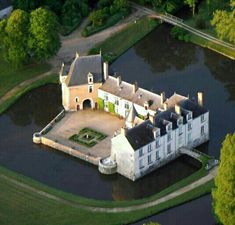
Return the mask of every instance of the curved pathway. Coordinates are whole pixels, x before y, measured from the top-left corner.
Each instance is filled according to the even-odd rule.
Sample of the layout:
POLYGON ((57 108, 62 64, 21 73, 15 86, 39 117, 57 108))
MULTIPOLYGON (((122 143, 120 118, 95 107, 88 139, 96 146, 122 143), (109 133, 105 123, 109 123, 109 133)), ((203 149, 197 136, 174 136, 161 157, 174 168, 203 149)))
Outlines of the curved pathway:
POLYGON ((68 205, 73 207, 80 208, 93 212, 115 213, 126 212, 130 212, 132 211, 145 209, 151 207, 156 206, 162 203, 175 198, 196 188, 206 183, 211 180, 213 180, 217 172, 217 167, 216 167, 209 171, 208 175, 207 175, 192 183, 173 192, 165 196, 155 200, 148 202, 142 204, 124 207, 114 207, 110 208, 89 206, 81 204, 68 200, 62 198, 52 194, 40 190, 22 182, 16 180, 8 177, 4 175, 0 175, 0 179, 4 179, 13 184, 26 190, 31 191, 49 199, 68 205))

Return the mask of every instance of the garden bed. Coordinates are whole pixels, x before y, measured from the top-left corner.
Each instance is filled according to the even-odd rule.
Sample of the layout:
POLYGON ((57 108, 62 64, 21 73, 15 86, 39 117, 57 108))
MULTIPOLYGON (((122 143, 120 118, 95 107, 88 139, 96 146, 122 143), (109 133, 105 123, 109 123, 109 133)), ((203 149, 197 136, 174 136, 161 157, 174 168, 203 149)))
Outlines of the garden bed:
POLYGON ((101 141, 107 137, 107 135, 100 132, 94 130, 90 128, 82 128, 84 129, 80 130, 78 134, 75 134, 70 137, 69 140, 76 142, 87 147, 92 147, 94 146, 101 141))

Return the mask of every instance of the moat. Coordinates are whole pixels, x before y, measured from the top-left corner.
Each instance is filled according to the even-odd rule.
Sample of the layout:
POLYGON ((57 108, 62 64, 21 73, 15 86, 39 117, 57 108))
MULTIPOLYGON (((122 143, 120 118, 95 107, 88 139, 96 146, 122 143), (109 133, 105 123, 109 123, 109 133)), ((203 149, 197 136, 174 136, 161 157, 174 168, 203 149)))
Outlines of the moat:
MULTIPOLYGON (((195 172, 198 166, 193 160, 181 158, 162 168, 135 183, 133 183, 122 177, 117 175, 107 177, 100 174, 93 166, 45 147, 34 145, 31 138, 33 133, 43 127, 57 114, 61 111, 61 99, 60 86, 50 85, 35 90, 25 96, 0 117, 0 163, 6 167, 54 187, 90 198, 120 200, 141 198, 158 192, 171 184, 195 172)), ((199 89, 205 92, 205 105, 210 111, 210 142, 200 149, 214 156, 219 158, 221 142, 226 134, 234 131, 235 123, 234 117, 235 107, 235 62, 209 50, 203 49, 194 45, 173 40, 169 35, 169 26, 165 25, 153 32, 113 63, 111 69, 118 74, 122 74, 123 80, 130 82, 137 81, 142 87, 159 93, 163 91, 168 95, 176 91, 181 94, 194 96, 199 89)), ((197 219, 194 224, 210 224, 212 216, 210 208, 207 207, 202 217, 197 219)), ((198 204, 201 199, 192 202, 191 207, 192 211, 198 204)), ((208 197, 202 200, 200 204, 207 204, 212 200, 208 197)), ((168 224, 175 224, 176 214, 168 224)))

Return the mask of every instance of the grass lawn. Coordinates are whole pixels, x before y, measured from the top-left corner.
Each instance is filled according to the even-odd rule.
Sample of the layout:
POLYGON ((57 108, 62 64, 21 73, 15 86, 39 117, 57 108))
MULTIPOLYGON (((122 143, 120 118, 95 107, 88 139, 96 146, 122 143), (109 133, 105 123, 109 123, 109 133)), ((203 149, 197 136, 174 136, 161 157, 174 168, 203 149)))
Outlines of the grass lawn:
POLYGON ((156 28, 159 23, 157 20, 153 20, 148 18, 144 18, 139 20, 135 23, 133 23, 129 25, 121 31, 117 33, 116 33, 107 39, 103 42, 97 45, 92 49, 90 50, 89 54, 98 54, 101 49, 105 60, 109 62, 110 63, 112 62, 130 48, 155 28, 156 28))
POLYGON ((8 63, 3 59, 2 53, 0 50, 0 98, 8 91, 12 89, 13 87, 26 80, 46 72, 50 70, 50 65, 45 63, 41 64, 24 66, 24 67, 17 69, 8 63))
MULTIPOLYGON (((81 225, 90 224, 103 224, 107 225, 116 224, 127 224, 159 212, 174 206, 178 205, 196 198, 210 192, 210 191, 213 186, 213 181, 210 181, 204 185, 173 199, 150 208, 131 212, 119 213, 107 213, 91 212, 82 208, 82 207, 73 203, 77 202, 65 197, 63 198, 68 202, 63 202, 52 199, 35 191, 42 191, 53 194, 56 197, 62 197, 58 194, 60 191, 55 190, 37 182, 1 167, 0 168, 0 224, 3 225, 39 225, 43 224, 52 225, 73 225, 77 224, 81 225), (26 184, 31 188, 36 188, 37 190, 26 188, 21 184, 26 184), (13 182, 6 179, 5 177, 13 179, 13 182), (21 185, 19 185, 14 181, 20 181, 21 185)), ((78 196, 74 196, 75 200, 78 196)))
POLYGON ((90 128, 82 128, 84 129, 80 130, 78 134, 75 134, 70 137, 69 140, 76 142, 87 147, 92 147, 102 140, 106 138, 108 136, 104 134, 94 130, 90 128))

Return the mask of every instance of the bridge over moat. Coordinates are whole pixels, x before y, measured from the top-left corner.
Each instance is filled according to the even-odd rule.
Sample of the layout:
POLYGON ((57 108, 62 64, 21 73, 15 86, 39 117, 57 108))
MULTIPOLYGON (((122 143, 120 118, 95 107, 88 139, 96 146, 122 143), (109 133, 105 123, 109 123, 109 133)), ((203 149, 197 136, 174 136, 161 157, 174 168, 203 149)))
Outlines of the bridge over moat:
POLYGON ((224 47, 229 49, 235 51, 235 46, 229 43, 214 37, 210 35, 192 27, 188 25, 180 18, 172 15, 168 13, 158 13, 153 10, 150 9, 139 5, 135 3, 131 3, 132 7, 138 9, 142 9, 148 17, 154 19, 158 19, 162 22, 165 22, 181 28, 185 30, 202 38, 224 47))

